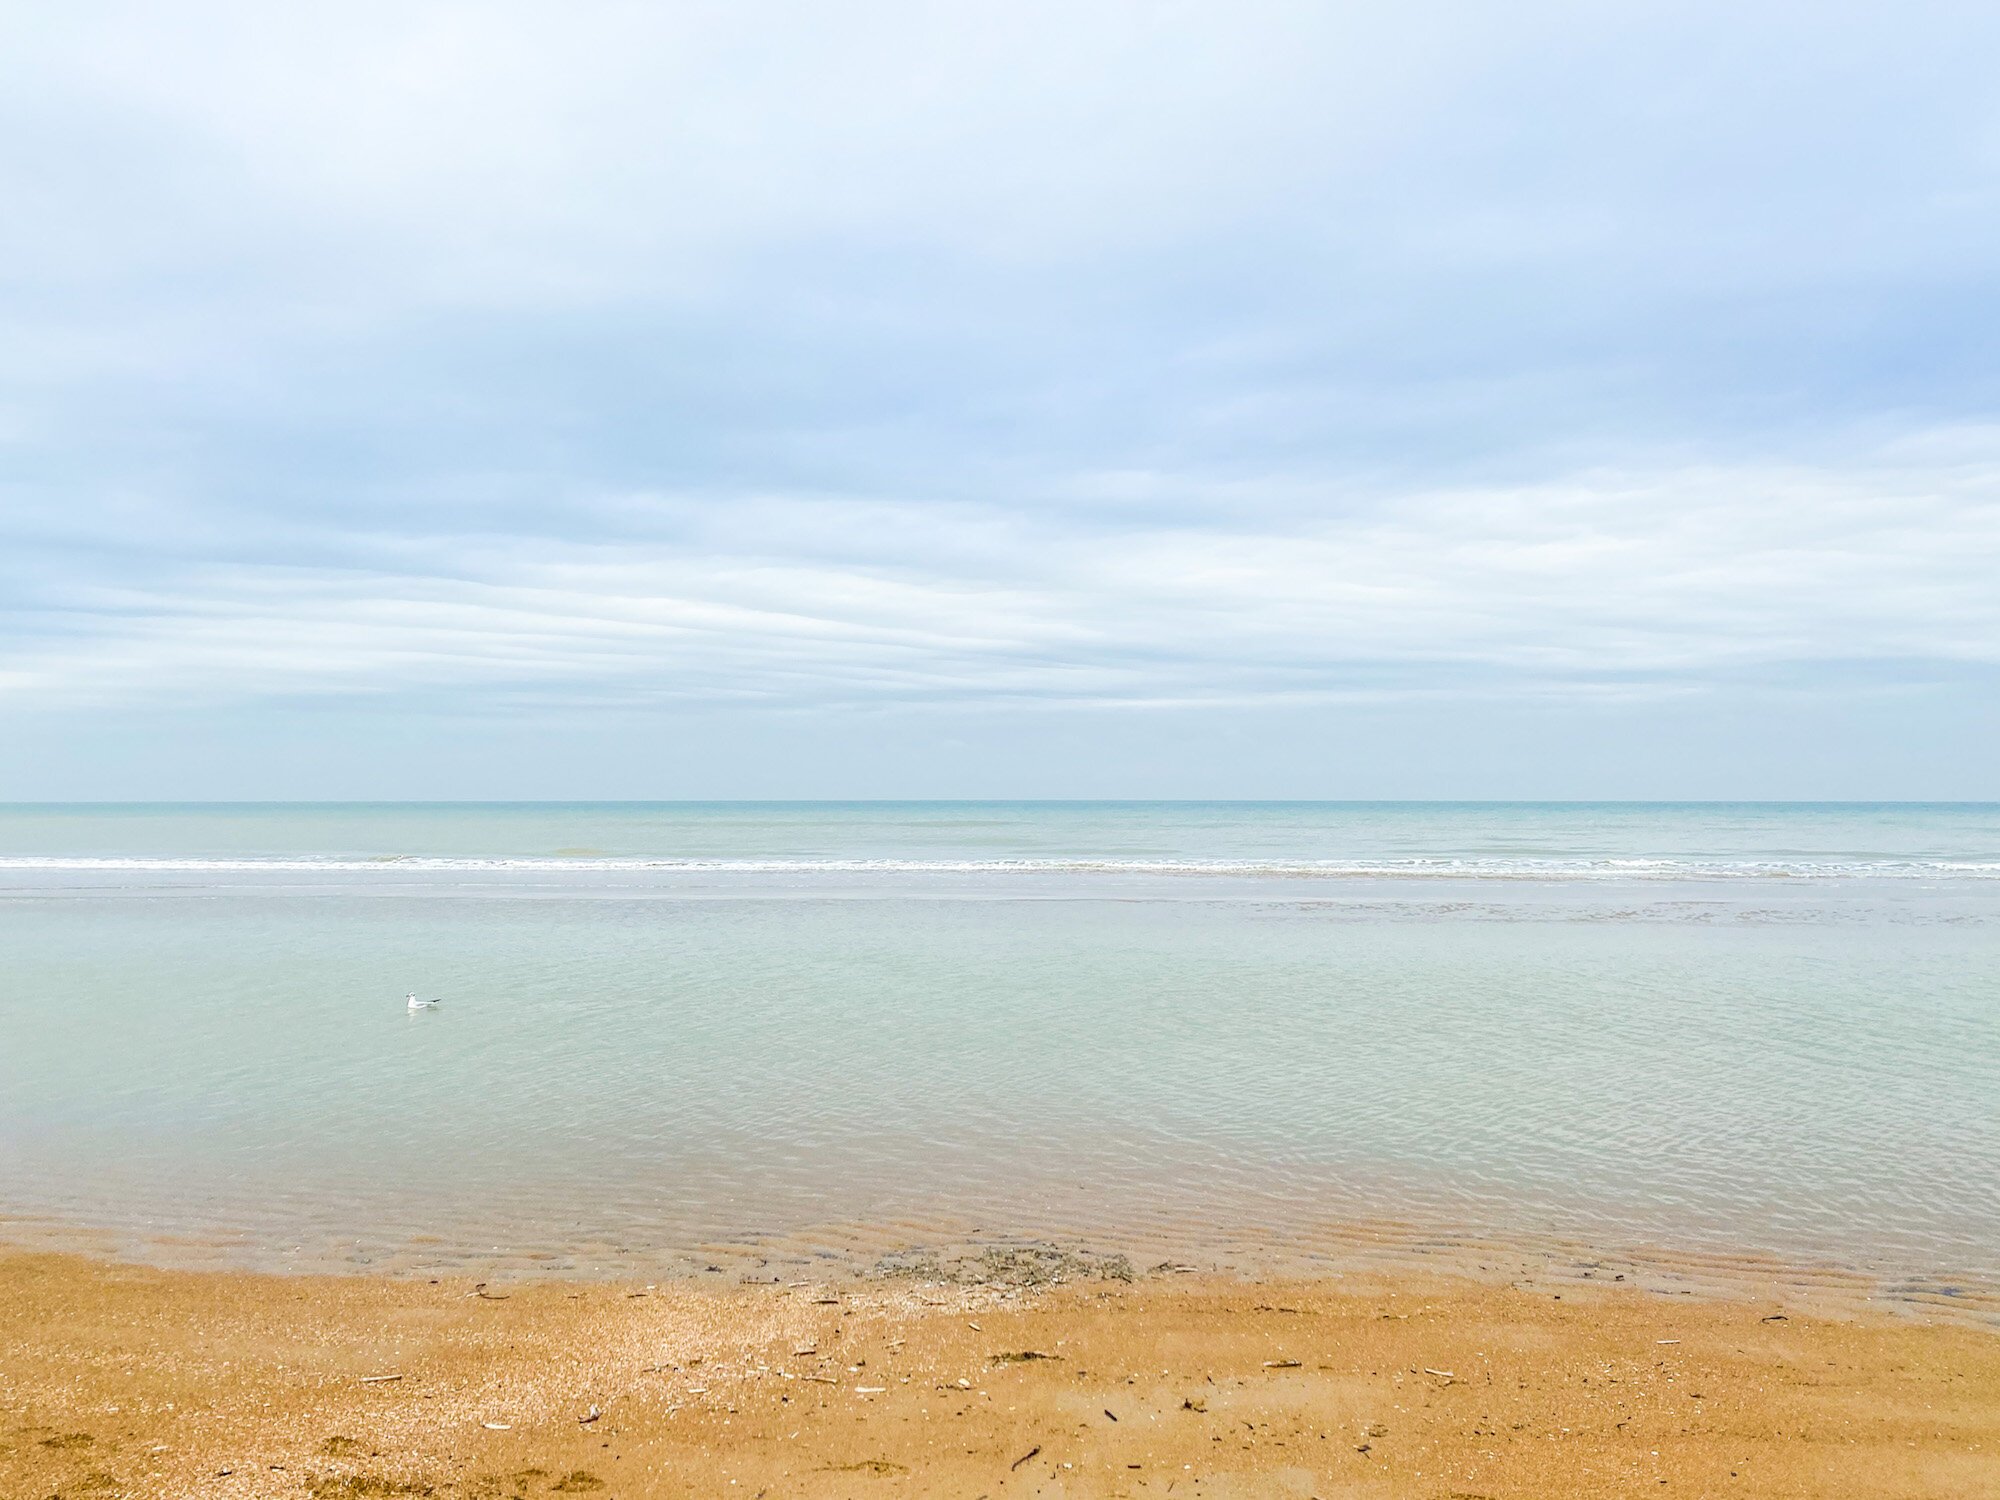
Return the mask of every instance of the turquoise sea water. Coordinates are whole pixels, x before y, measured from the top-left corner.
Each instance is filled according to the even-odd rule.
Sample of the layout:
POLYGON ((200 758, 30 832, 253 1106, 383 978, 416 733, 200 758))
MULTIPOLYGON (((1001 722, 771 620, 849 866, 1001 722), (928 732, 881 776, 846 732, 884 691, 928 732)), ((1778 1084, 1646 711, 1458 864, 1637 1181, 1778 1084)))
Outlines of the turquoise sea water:
POLYGON ((1188 1247, 1310 1241, 1316 1228, 1378 1219, 1601 1243, 1756 1249, 1913 1275, 2000 1275, 2000 805, 1016 804, 0 806, 0 1215, 112 1230, 141 1246, 197 1238, 259 1263, 414 1265, 540 1255, 568 1264, 699 1266, 725 1247, 838 1238, 827 1225, 894 1225, 908 1238, 1017 1232, 1188 1247), (444 1001, 412 1016, 407 990, 444 1001))

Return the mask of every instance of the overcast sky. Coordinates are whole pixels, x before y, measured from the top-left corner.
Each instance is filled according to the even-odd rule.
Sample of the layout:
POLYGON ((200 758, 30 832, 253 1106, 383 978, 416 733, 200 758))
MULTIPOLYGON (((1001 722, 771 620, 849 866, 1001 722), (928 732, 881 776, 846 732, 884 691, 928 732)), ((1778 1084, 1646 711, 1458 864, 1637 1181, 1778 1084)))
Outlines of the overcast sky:
POLYGON ((1988 4, 1549 3, 662 3, 0 4, 0 798, 532 796, 2000 796, 2000 10, 1988 4))

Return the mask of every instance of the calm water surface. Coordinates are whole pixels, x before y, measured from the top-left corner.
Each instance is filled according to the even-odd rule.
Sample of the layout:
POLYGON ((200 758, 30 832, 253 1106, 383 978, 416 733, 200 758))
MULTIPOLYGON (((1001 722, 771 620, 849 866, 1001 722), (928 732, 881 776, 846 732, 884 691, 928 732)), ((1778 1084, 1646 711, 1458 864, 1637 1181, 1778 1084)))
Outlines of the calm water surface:
POLYGON ((831 1224, 874 1222, 1219 1243, 1377 1217, 1591 1241, 1764 1249, 1912 1273, 2000 1274, 2000 806, 1327 804, 632 805, 0 807, 0 1214, 155 1236, 219 1238, 249 1260, 422 1262, 523 1254, 673 1264, 831 1224), (445 1002, 410 1016, 408 989, 445 1002))

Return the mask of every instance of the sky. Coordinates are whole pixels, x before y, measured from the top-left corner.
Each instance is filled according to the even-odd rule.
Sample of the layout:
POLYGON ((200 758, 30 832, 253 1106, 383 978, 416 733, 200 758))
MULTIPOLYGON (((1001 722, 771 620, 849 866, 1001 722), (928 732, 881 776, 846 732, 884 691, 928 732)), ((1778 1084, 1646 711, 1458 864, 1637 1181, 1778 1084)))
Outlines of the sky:
POLYGON ((477 797, 2000 797, 2000 18, 1991 4, 1554 3, 1015 0, 676 3, 0 4, 0 800, 477 797))

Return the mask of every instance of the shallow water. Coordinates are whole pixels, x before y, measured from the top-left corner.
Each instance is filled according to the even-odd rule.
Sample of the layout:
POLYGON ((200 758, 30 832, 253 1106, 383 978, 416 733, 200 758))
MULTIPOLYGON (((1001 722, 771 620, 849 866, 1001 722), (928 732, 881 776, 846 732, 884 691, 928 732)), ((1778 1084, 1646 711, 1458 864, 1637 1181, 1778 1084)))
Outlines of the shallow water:
POLYGON ((115 1230, 136 1244, 195 1238, 257 1263, 445 1264, 540 1255, 574 1265, 697 1266, 726 1246, 894 1241, 1029 1232, 1206 1253, 1310 1242, 1321 1226, 1377 1221, 1622 1244, 1752 1248, 1915 1275, 2000 1272, 2000 807, 856 804, 851 806, 0 809, 0 1214, 115 1230), (407 1014, 407 989, 444 998, 438 1010, 407 1014))

